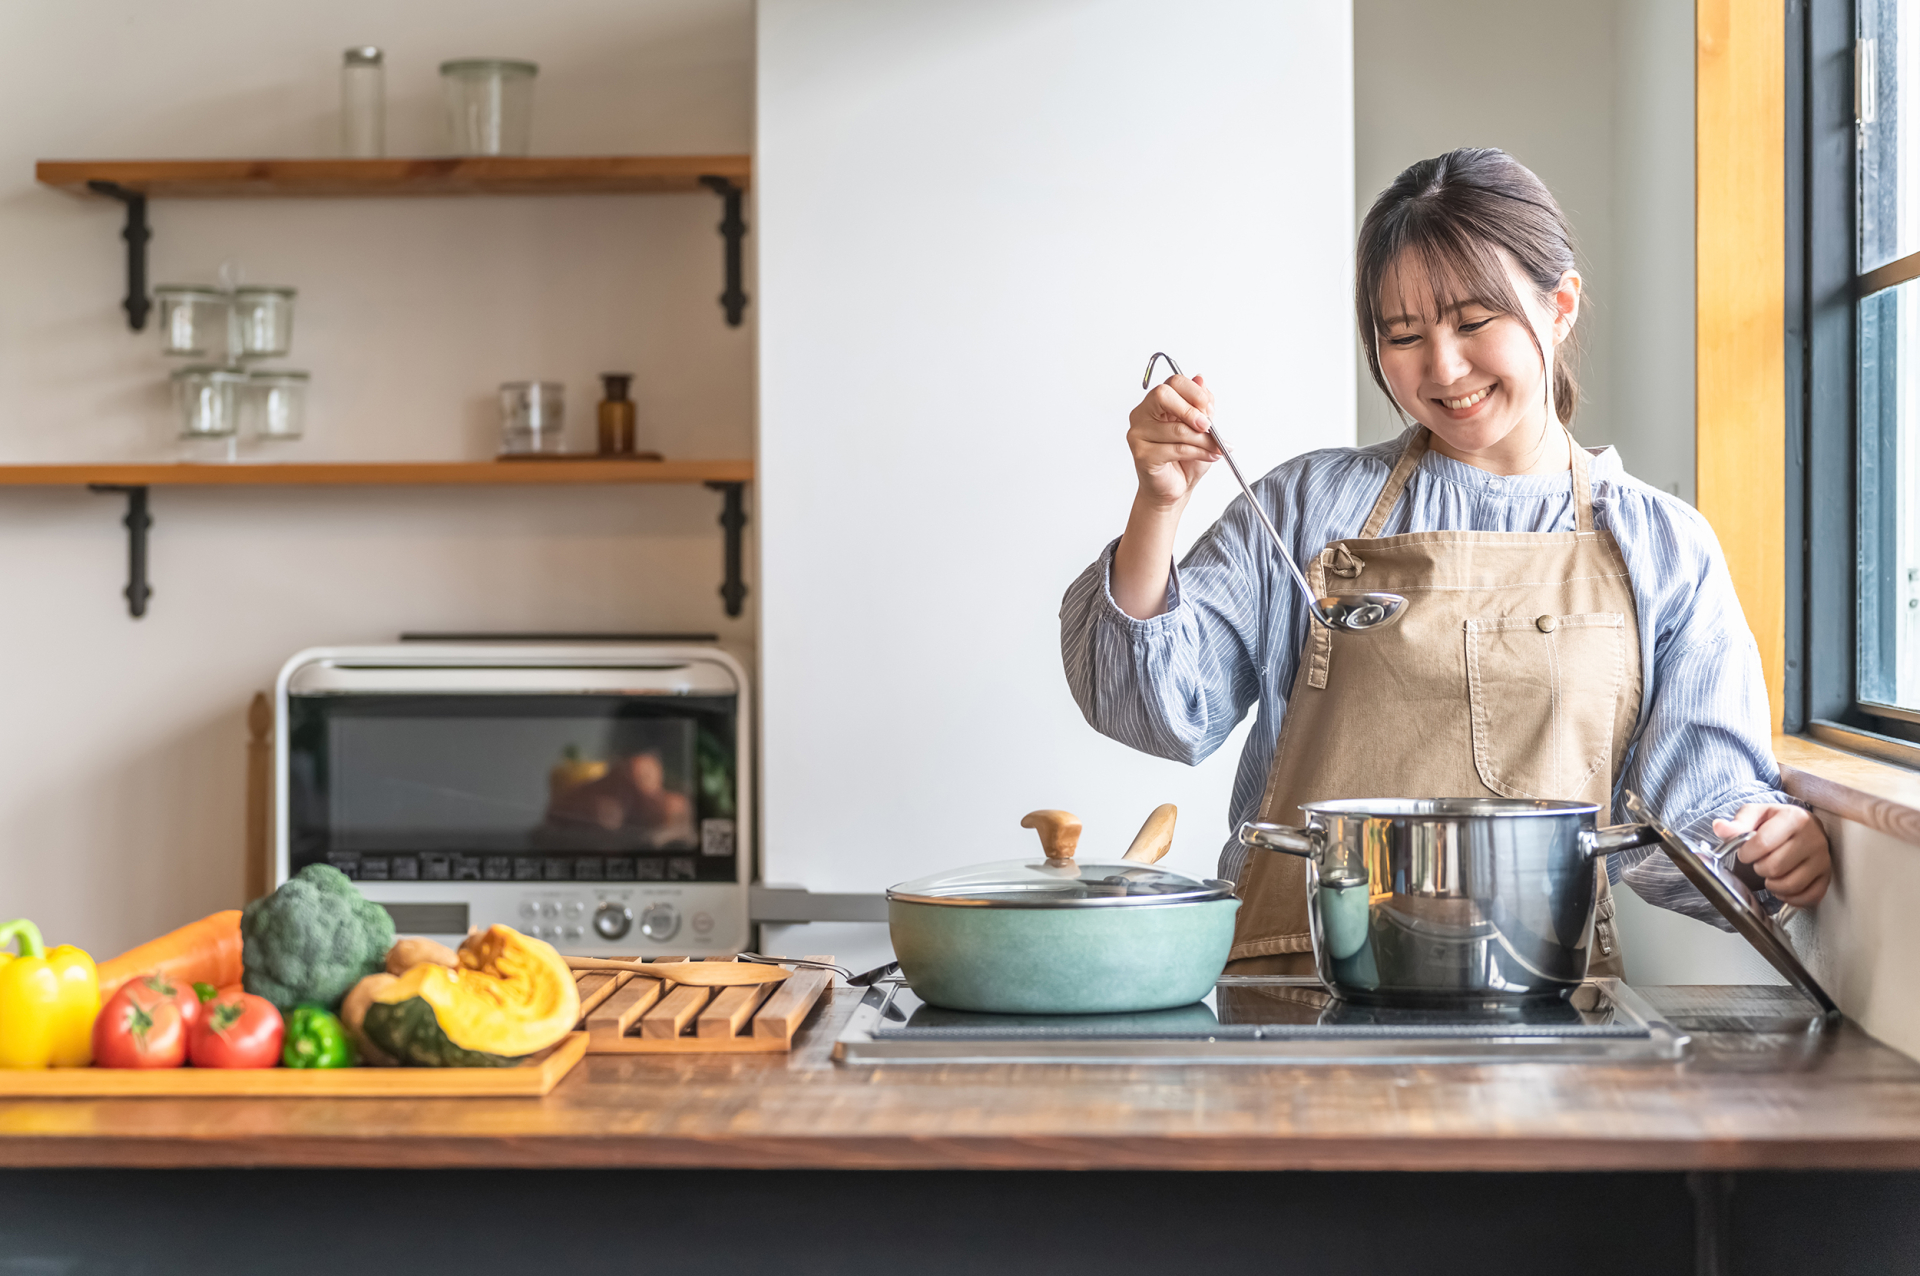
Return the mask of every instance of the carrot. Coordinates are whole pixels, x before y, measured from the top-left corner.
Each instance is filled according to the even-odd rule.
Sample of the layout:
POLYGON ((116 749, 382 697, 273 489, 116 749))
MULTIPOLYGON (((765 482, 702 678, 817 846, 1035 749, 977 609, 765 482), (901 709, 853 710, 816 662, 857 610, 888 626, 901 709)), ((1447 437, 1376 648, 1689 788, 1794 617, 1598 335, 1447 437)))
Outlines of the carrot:
POLYGON ((182 984, 202 982, 218 987, 241 983, 243 973, 240 910, 223 910, 150 941, 98 965, 102 1002, 128 980, 148 974, 161 973, 182 984))

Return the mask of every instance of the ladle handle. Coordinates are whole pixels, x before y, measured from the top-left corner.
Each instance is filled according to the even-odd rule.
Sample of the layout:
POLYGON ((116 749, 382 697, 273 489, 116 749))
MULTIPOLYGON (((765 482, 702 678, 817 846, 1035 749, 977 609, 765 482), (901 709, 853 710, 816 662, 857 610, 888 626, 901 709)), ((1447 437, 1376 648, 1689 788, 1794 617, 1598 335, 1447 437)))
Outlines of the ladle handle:
POLYGON ((1083 828, 1081 820, 1071 812, 1058 809, 1044 809, 1031 812, 1022 819, 1021 827, 1035 829, 1039 835, 1048 863, 1056 866, 1071 863, 1083 828))
POLYGON ((1177 805, 1168 803, 1159 806, 1151 813, 1123 857, 1127 861, 1151 864, 1157 862, 1169 851, 1177 817, 1177 805))
MULTIPOLYGON (((1339 627, 1322 607, 1284 542, 1264 511, 1213 422, 1211 414, 1204 414, 1209 436, 1225 461, 1256 516, 1266 531, 1291 577, 1300 591, 1310 613, 1322 626, 1332 630, 1339 627)), ((1163 352, 1156 352, 1150 360, 1143 381, 1143 390, 1148 385, 1157 361, 1164 359, 1175 376, 1184 375, 1173 358, 1163 352)))

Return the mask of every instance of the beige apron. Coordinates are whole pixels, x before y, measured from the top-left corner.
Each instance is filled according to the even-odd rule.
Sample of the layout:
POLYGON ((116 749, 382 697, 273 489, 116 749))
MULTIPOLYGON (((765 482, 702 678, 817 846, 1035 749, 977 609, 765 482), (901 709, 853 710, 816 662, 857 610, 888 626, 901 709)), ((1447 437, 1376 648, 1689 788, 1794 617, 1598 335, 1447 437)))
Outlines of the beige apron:
MULTIPOLYGON (((1301 825, 1304 801, 1381 797, 1492 797, 1582 800, 1598 804, 1607 823, 1613 784, 1638 717, 1642 681, 1635 607, 1626 567, 1611 534, 1594 529, 1588 453, 1575 445, 1571 475, 1577 529, 1569 533, 1430 531, 1380 538, 1379 533, 1429 444, 1424 427, 1410 439, 1357 538, 1334 542, 1315 557, 1307 573, 1315 595, 1388 590, 1410 599, 1400 623, 1380 631, 1336 634, 1311 621, 1258 816, 1262 821, 1301 825)), ((1304 860, 1254 849, 1241 877, 1230 974, 1313 974, 1304 860)), ((1601 862, 1591 974, 1623 974, 1605 869, 1601 862)))

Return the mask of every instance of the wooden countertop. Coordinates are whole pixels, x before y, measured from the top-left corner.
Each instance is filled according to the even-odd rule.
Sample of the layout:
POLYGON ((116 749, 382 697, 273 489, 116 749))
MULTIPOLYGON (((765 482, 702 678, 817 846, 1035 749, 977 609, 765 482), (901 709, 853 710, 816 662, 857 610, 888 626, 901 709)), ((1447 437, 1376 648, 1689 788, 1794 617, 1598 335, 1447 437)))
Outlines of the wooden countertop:
POLYGON ((1695 1037, 1694 1055, 1684 1063, 1308 1066, 834 1065, 830 1044, 858 997, 842 988, 806 1028, 792 1056, 590 1056, 545 1100, 44 1100, 0 1102, 0 1160, 11 1166, 126 1166, 968 1168, 1639 1170, 1806 1168, 1920 1168, 1920 1065, 1849 1025, 1809 1036, 1807 1004, 1785 988, 1647 988, 1639 991, 1695 1037), (1763 1032, 1719 1031, 1739 1023, 1763 1032))

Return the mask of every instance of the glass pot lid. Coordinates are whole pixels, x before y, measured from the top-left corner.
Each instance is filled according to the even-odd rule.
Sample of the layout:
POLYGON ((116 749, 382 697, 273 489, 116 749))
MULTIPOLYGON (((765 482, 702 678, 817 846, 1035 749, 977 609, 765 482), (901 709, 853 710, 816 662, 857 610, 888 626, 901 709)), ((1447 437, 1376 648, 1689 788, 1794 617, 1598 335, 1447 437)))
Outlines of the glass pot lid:
POLYGON ((1039 832, 1042 846, 1032 857, 977 865, 916 879, 888 888, 888 900, 955 906, 1037 908, 1143 906, 1231 898, 1233 884, 1219 880, 1201 880, 1154 865, 1170 844, 1174 810, 1169 804, 1156 810, 1125 856, 1117 860, 1084 861, 1075 857, 1081 826, 1077 818, 1064 811, 1037 811, 1021 822, 1039 832))

